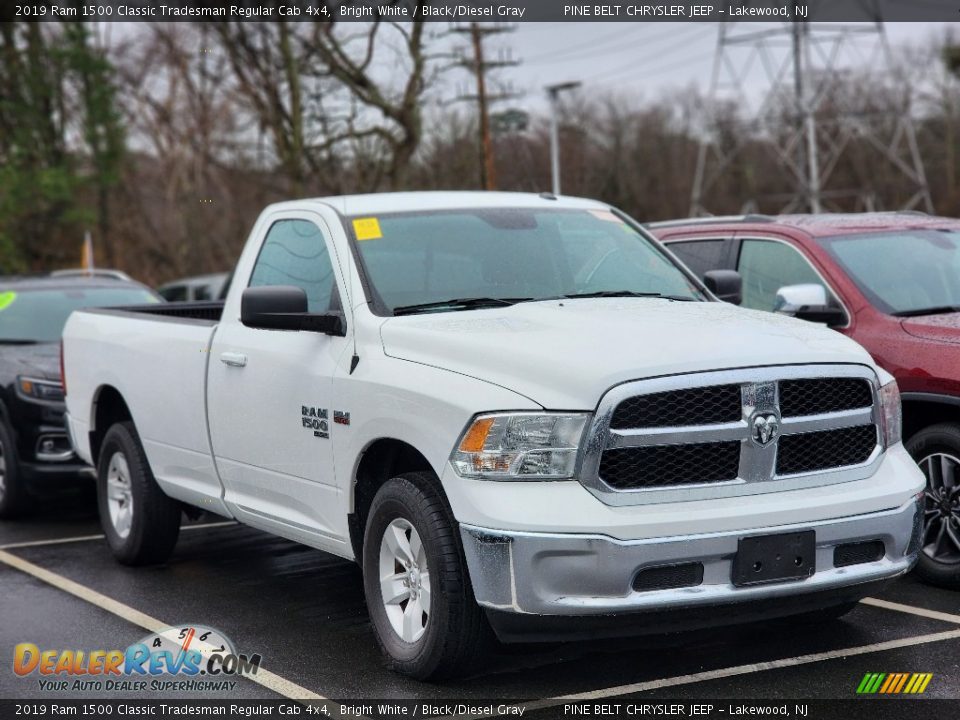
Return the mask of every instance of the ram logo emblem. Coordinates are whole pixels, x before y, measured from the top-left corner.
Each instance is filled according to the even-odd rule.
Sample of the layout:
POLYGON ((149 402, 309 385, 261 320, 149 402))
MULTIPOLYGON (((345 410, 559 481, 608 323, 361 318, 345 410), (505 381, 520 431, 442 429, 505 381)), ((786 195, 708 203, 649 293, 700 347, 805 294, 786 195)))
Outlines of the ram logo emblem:
POLYGON ((757 414, 753 417, 751 430, 752 438, 759 446, 766 446, 772 442, 778 437, 780 429, 780 421, 777 415, 771 413, 757 414))

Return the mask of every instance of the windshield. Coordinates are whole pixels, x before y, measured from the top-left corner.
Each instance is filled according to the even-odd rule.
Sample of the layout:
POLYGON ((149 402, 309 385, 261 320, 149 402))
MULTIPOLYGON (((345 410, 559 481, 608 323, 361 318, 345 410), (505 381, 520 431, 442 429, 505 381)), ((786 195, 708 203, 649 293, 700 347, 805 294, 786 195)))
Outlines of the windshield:
POLYGON ((389 312, 431 304, 442 304, 430 311, 485 306, 481 304, 442 307, 443 301, 472 299, 524 301, 588 294, 626 294, 661 295, 688 300, 706 299, 693 282, 648 239, 607 210, 576 210, 480 209, 389 214, 352 220, 358 251, 372 287, 389 312))
POLYGON ((904 316, 948 312, 952 309, 960 310, 960 231, 906 230, 897 232, 842 236, 820 239, 823 245, 875 307, 888 314, 904 316))
POLYGON ((75 310, 83 308, 154 303, 159 301, 152 293, 142 288, 131 287, 105 288, 101 287, 93 288, 72 287, 57 289, 11 289, 0 286, 0 342, 58 342, 64 326, 70 314, 75 310))

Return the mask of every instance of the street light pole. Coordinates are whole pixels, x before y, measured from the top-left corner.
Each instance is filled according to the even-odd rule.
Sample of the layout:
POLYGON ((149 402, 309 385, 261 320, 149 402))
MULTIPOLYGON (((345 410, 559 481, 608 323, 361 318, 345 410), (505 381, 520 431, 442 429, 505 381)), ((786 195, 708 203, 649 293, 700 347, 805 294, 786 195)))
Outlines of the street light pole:
POLYGON ((559 96, 561 92, 572 90, 580 86, 581 82, 566 82, 545 87, 550 103, 550 146, 552 191, 554 195, 559 195, 561 191, 560 174, 559 141, 559 96))

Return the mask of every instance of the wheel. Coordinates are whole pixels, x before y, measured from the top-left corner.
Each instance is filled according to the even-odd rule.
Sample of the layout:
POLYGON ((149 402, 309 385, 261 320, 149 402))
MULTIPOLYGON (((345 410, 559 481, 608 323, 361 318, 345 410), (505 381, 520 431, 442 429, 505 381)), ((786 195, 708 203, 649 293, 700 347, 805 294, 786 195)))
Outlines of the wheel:
POLYGON ((952 589, 960 589, 960 425, 945 423, 925 428, 907 441, 906 447, 917 462, 927 481, 925 499, 922 547, 916 572, 924 580, 932 584, 952 589))
POLYGON ((118 562, 130 565, 140 565, 164 562, 171 554, 178 538, 181 516, 180 506, 161 491, 152 473, 132 421, 114 424, 106 433, 100 453, 97 482, 98 507, 102 526, 111 549, 118 562))
POLYGON ((0 419, 0 518, 11 519, 21 515, 26 507, 28 499, 19 468, 16 448, 12 432, 4 421, 0 419))
POLYGON ((390 668, 418 679, 447 677, 463 674, 482 654, 480 649, 485 643, 485 619, 473 596, 456 525, 449 507, 437 488, 438 481, 432 473, 418 472, 401 475, 386 482, 373 498, 366 525, 362 559, 365 595, 376 638, 390 668))

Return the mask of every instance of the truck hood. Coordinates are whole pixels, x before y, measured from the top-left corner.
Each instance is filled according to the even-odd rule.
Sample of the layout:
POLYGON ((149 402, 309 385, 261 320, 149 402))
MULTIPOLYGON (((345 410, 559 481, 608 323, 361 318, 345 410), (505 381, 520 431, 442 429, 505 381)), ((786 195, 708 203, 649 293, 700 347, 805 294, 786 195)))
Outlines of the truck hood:
POLYGON ((923 316, 906 319, 901 321, 904 331, 915 337, 938 342, 960 344, 960 313, 947 313, 942 314, 923 316))
POLYGON ((59 343, 17 344, 0 344, 0 361, 4 366, 4 373, 11 375, 26 375, 42 379, 59 380, 59 343))
POLYGON ((766 312, 747 310, 716 302, 681 302, 644 298, 603 298, 524 303, 502 308, 396 317, 385 320, 380 331, 387 356, 446 369, 505 387, 551 409, 593 409, 609 387, 631 380, 680 373, 753 366, 801 363, 856 363, 874 366, 869 354, 855 342, 822 326, 766 312))

